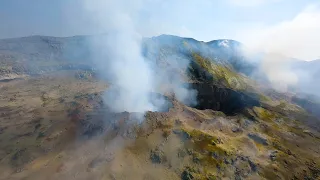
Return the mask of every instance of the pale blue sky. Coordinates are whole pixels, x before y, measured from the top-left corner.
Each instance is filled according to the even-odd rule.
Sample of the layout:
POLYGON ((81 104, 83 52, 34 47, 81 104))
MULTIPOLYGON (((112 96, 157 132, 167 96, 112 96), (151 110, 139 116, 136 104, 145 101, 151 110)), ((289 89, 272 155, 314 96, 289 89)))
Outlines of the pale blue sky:
MULTIPOLYGON (((145 11, 141 13, 141 20, 143 25, 147 19, 151 22, 147 25, 155 29, 156 33, 163 29, 163 33, 190 34, 201 40, 209 40, 217 38, 232 38, 237 33, 236 30, 250 26, 270 25, 294 18, 300 12, 308 5, 317 1, 307 0, 280 0, 276 1, 268 0, 243 0, 243 6, 233 2, 242 0, 157 0, 142 7, 145 11), (245 6, 251 1, 252 6, 245 6), (257 1, 262 2, 257 4, 257 1)), ((78 0, 14 0, 0 0, 0 37, 10 37, 23 36, 35 34, 62 36, 66 36, 87 33, 94 33, 94 26, 81 14, 82 10, 81 5, 78 0)))
MULTIPOLYGON (((311 14, 308 18, 320 14, 318 0, 141 0, 133 1, 127 0, 129 5, 126 9, 130 9, 130 4, 137 2, 142 2, 134 20, 139 31, 145 36, 150 36, 162 34, 173 34, 183 36, 190 36, 200 40, 209 41, 214 39, 225 38, 235 39, 247 43, 251 43, 252 39, 249 40, 251 32, 256 37, 269 37, 269 32, 278 31, 291 31, 290 27, 284 30, 281 29, 283 24, 294 22, 297 17, 312 6, 318 6, 311 11, 316 15, 311 14)), ((84 11, 82 0, 0 0, 0 38, 15 37, 33 35, 67 36, 76 35, 102 33, 101 30, 84 11)), ((315 18, 309 24, 320 24, 320 19, 315 18)), ((316 32, 320 26, 312 27, 312 32, 316 32)), ((104 0, 92 0, 91 3, 104 0)), ((314 40, 320 40, 318 34, 314 40)), ((316 54, 311 57, 319 57, 320 54, 316 54)), ((300 27, 300 25, 294 24, 293 27, 300 27)), ((319 41, 315 46, 319 49, 319 41)), ((298 32, 300 36, 305 33, 298 32)))
MULTIPOLYGON (((197 39, 203 40, 207 40, 219 38, 234 38, 238 29, 246 29, 249 27, 264 26, 278 23, 282 21, 289 20, 293 18, 309 4, 307 0, 294 0, 294 4, 291 0, 285 0, 277 2, 269 2, 249 6, 239 6, 238 4, 232 3, 232 0, 219 0, 221 1, 213 0, 175 0, 167 0, 160 8, 154 7, 151 8, 152 14, 151 19, 155 19, 155 21, 162 22, 165 26, 172 27, 172 31, 177 34, 179 30, 188 32, 197 39)), ((243 0, 247 2, 251 0, 243 0)), ((273 0, 265 0, 269 1, 273 0)))

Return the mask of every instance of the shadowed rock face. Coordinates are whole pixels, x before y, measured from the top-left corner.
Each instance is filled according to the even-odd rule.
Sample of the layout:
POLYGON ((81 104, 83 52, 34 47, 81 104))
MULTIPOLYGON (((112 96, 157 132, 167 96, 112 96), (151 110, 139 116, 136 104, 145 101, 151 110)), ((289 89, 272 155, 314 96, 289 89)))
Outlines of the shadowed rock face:
POLYGON ((250 133, 248 135, 249 138, 260 144, 267 146, 268 145, 268 141, 264 138, 256 134, 250 133))
POLYGON ((197 100, 198 103, 196 107, 198 109, 204 110, 205 109, 211 109, 224 112, 224 113, 229 115, 233 115, 247 108, 250 108, 254 106, 260 106, 259 100, 246 94, 241 92, 235 91, 231 89, 220 87, 217 86, 213 84, 201 83, 195 83, 190 85, 192 87, 198 91, 197 100))
POLYGON ((194 107, 201 110, 210 109, 217 111, 221 111, 228 115, 234 115, 241 112, 247 108, 251 108, 254 106, 260 106, 259 98, 252 94, 247 92, 247 93, 239 90, 235 90, 228 87, 220 80, 214 77, 214 75, 206 70, 206 69, 201 67, 197 62, 191 62, 188 70, 189 76, 197 83, 193 83, 188 87, 190 87, 198 91, 197 98, 197 105, 194 107))
MULTIPOLYGON (((297 104, 299 105, 309 112, 313 114, 317 117, 320 118, 320 104, 318 102, 314 102, 309 98, 308 97, 302 98, 297 96, 293 96, 295 97, 292 97, 292 101, 297 104)), ((316 99, 315 97, 314 99, 316 99)))

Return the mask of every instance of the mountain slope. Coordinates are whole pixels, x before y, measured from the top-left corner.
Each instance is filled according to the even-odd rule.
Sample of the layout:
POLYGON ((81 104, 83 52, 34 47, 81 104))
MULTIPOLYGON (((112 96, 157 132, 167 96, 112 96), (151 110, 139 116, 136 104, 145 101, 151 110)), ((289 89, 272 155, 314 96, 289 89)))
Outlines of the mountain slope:
POLYGON ((18 39, 0 40, 0 50, 1 76, 5 77, 9 74, 25 75, 24 79, 0 82, 1 93, 0 102, 0 176, 6 179, 69 179, 73 178, 86 179, 217 179, 316 179, 320 177, 320 128, 315 97, 296 97, 294 93, 280 93, 264 84, 255 81, 247 70, 254 70, 255 66, 246 61, 246 57, 231 49, 233 45, 242 45, 237 42, 229 40, 219 40, 206 43, 191 38, 164 35, 157 37, 143 39, 142 52, 156 74, 158 69, 165 69, 170 75, 182 75, 182 83, 198 92, 196 105, 189 106, 177 100, 177 94, 167 91, 159 93, 173 105, 163 112, 146 112, 144 121, 137 123, 134 119, 138 114, 126 112, 113 113, 108 110, 103 94, 113 84, 106 84, 105 80, 93 75, 99 72, 90 43, 92 37, 81 37, 59 38, 37 36, 18 39), (248 67, 245 71, 242 66, 248 67))
MULTIPOLYGON (((196 82, 210 81, 218 87, 226 88, 245 93, 258 101, 265 103, 268 99, 274 102, 279 102, 284 99, 287 101, 289 97, 282 93, 282 98, 275 98, 275 94, 270 96, 265 91, 271 92, 268 86, 262 86, 251 78, 250 74, 258 68, 258 63, 247 60, 245 54, 240 50, 244 48, 242 44, 236 41, 223 39, 211 41, 207 43, 198 41, 194 39, 168 35, 161 35, 161 36, 150 38, 144 38, 142 48, 144 56, 151 61, 156 61, 157 66, 160 64, 167 64, 178 71, 183 73, 196 82)), ((33 36, 24 38, 0 40, 0 60, 1 66, 0 73, 1 79, 7 79, 11 77, 18 77, 27 75, 40 74, 53 71, 67 69, 75 69, 91 71, 100 67, 95 64, 91 43, 93 37, 87 36, 78 36, 66 38, 61 38, 38 36, 33 36)), ((296 67, 307 69, 311 71, 313 75, 320 74, 320 69, 317 69, 316 61, 311 62, 297 61, 296 67)), ((316 84, 306 80, 304 84, 316 84)))
MULTIPOLYGON (((87 66, 92 65, 93 61, 92 40, 95 37, 89 36, 79 36, 63 38, 40 36, 33 36, 31 37, 17 38, 0 40, 0 60, 3 65, 0 70, 1 71, 16 71, 19 73, 25 71, 25 73, 36 73, 49 67, 54 67, 58 65, 72 65, 76 64, 87 65, 87 66)), ((189 58, 191 52, 196 53, 215 62, 226 64, 238 72, 242 73, 249 76, 256 72, 259 67, 261 59, 265 55, 257 53, 249 56, 243 52, 244 45, 237 41, 225 39, 211 41, 206 43, 198 41, 194 39, 168 35, 161 35, 161 36, 143 39, 144 49, 148 49, 148 54, 160 54, 159 50, 175 53, 180 53, 179 56, 185 55, 183 58, 189 58)), ((309 72, 308 77, 316 76, 320 71, 317 61, 306 62, 299 60, 292 64, 294 70, 304 72, 309 72)))
POLYGON ((9 77, 10 74, 14 76, 19 75, 25 75, 40 74, 43 72, 54 71, 56 70, 77 68, 84 69, 88 68, 93 63, 87 62, 89 55, 89 47, 86 41, 86 37, 78 37, 62 38, 39 36, 34 36, 30 37, 27 37, 15 39, 8 39, 0 40, 0 60, 1 66, 0 71, 1 79, 4 79, 5 77, 9 77))

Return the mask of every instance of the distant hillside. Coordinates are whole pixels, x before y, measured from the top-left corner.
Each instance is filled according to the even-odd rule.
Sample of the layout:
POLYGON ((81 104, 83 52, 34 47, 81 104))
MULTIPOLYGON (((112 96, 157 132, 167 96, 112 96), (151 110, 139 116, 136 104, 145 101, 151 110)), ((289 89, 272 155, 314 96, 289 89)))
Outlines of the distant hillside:
MULTIPOLYGON (((4 75, 5 73, 10 72, 33 74, 64 66, 68 66, 80 65, 91 66, 93 62, 90 42, 93 38, 90 36, 77 36, 64 38, 43 36, 31 36, 29 37, 6 39, 0 40, 0 61, 1 65, 0 74, 4 75)), ((190 38, 185 38, 169 35, 163 35, 152 38, 145 38, 143 43, 144 49, 148 49, 150 51, 157 51, 161 45, 161 47, 171 51, 175 50, 181 53, 186 54, 190 51, 201 54, 203 56, 217 62, 223 63, 227 63, 238 72, 240 72, 250 76, 259 66, 259 56, 249 57, 241 51, 244 47, 244 45, 238 41, 225 39, 215 40, 206 43, 190 38)), ((304 70, 309 72, 314 76, 320 75, 320 60, 308 62, 299 60, 294 64, 294 68, 304 70)))
POLYGON ((8 74, 25 74, 29 75, 36 74, 40 74, 44 72, 57 70, 61 69, 76 68, 87 68, 91 63, 87 61, 90 54, 89 49, 88 43, 86 41, 86 37, 77 36, 75 37, 63 38, 40 36, 32 36, 28 37, 9 39, 0 40, 0 64, 1 62, 0 76, 4 76, 8 74))
MULTIPOLYGON (((236 105, 234 110, 238 111, 252 105, 256 105, 262 102, 264 104, 271 104, 269 99, 276 100, 274 104, 278 104, 282 99, 286 100, 291 99, 287 95, 279 93, 266 93, 270 91, 267 83, 257 84, 251 75, 258 70, 260 59, 254 59, 255 56, 249 57, 241 51, 245 47, 239 42, 232 40, 224 39, 207 42, 198 41, 191 38, 185 38, 169 35, 163 35, 155 37, 143 39, 142 48, 143 54, 149 61, 156 62, 157 65, 162 64, 175 64, 175 69, 173 70, 188 76, 190 79, 187 83, 194 83, 191 85, 201 93, 203 88, 216 89, 222 92, 216 97, 212 97, 209 93, 201 98, 213 98, 222 103, 218 106, 210 103, 206 105, 213 107, 219 110, 223 107, 223 103, 240 102, 240 97, 245 99, 248 104, 236 105), (218 98, 224 93, 231 94, 237 93, 236 99, 231 99, 227 101, 218 98), (182 68, 182 63, 187 64, 187 69, 182 68)), ((91 71, 100 67, 95 65, 94 52, 91 45, 93 37, 89 36, 78 36, 62 38, 41 36, 26 37, 0 40, 0 79, 6 79, 15 78, 28 75, 36 75, 59 70, 66 70, 70 69, 79 70, 87 70, 91 71)), ((300 87, 306 87, 313 93, 320 89, 317 77, 320 75, 320 60, 309 62, 297 60, 293 65, 295 70, 301 72, 308 72, 308 75, 303 82, 299 82, 300 87)), ((101 37, 93 39, 104 41, 101 37)), ((303 80, 305 73, 300 73, 303 80)), ((310 107, 309 103, 304 103, 310 107)), ((263 77, 263 73, 259 76, 263 77)))

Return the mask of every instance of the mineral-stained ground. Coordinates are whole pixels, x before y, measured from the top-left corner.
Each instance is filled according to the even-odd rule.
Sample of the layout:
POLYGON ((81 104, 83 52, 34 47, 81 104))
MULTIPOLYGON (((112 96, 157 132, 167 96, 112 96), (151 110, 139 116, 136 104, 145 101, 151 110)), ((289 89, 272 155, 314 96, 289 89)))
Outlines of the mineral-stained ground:
POLYGON ((304 125, 299 121, 285 117, 279 113, 255 106, 248 110, 248 115, 239 114, 227 115, 220 111, 204 110, 188 107, 169 97, 173 104, 168 112, 147 112, 144 122, 132 120, 135 114, 126 112, 118 114, 110 113, 104 105, 102 96, 107 87, 106 83, 92 79, 86 79, 76 78, 77 71, 64 71, 55 76, 51 74, 0 83, 1 92, 0 161, 1 179, 143 179, 290 179, 319 178, 320 136, 318 132, 304 125))
POLYGON ((294 98, 301 103, 295 103, 290 96, 258 87, 247 77, 234 72, 230 67, 210 63, 206 58, 192 52, 189 57, 193 59, 189 71, 189 86, 198 91, 197 105, 190 107, 180 102, 171 94, 158 94, 168 99, 171 105, 163 112, 148 112, 144 114, 133 112, 111 113, 105 105, 104 93, 108 90, 109 84, 103 80, 98 78, 90 71, 80 68, 62 68, 38 74, 12 72, 9 78, 10 71, 19 71, 11 68, 2 71, 2 75, 7 74, 6 78, 0 81, 0 179, 12 180, 19 179, 31 180, 56 179, 68 179, 155 180, 169 179, 194 180, 231 179, 320 179, 320 145, 319 120, 305 107, 317 107, 311 101, 294 98))

